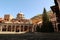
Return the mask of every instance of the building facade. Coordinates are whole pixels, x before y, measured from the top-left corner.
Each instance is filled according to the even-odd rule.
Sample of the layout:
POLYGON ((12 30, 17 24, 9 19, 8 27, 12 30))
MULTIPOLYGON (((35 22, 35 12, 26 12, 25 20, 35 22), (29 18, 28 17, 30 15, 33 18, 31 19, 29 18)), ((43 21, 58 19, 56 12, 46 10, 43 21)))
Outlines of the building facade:
POLYGON ((59 33, 60 31, 60 0, 54 0, 55 5, 53 6, 51 6, 51 8, 54 14, 56 14, 57 21, 56 26, 58 30, 59 33))
POLYGON ((0 32, 34 32, 34 26, 31 21, 31 20, 25 18, 23 13, 21 12, 19 13, 18 13, 16 18, 13 18, 9 15, 8 14, 4 15, 4 18, 0 18, 0 32))

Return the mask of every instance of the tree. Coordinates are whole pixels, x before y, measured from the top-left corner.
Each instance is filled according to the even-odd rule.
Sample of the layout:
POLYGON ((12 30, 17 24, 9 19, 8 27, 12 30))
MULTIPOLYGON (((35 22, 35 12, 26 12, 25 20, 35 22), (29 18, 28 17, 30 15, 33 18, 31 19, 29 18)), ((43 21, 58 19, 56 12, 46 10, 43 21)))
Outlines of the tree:
POLYGON ((52 23, 49 21, 49 17, 48 17, 45 7, 43 13, 42 18, 43 22, 41 28, 41 32, 53 32, 54 30, 52 23))
POLYGON ((47 23, 49 21, 49 17, 48 17, 45 7, 42 15, 42 17, 43 23, 47 23))

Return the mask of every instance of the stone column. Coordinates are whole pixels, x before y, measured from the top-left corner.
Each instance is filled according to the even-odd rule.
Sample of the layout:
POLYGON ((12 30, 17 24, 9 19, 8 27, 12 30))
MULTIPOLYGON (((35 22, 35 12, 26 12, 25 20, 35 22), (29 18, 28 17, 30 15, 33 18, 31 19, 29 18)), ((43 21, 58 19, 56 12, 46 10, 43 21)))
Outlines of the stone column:
POLYGON ((1 30, 1 24, 0 26, 0 32, 1 30))
POLYGON ((24 31, 24 26, 26 25, 23 25, 23 33, 24 31))
POLYGON ((2 31, 2 24, 1 26, 1 33, 2 31))
POLYGON ((58 33, 58 24, 56 22, 56 26, 57 30, 56 30, 58 33))
POLYGON ((12 24, 11 26, 11 33, 12 31, 12 24))
POLYGON ((16 32, 16 26, 15 24, 14 32, 16 32))
POLYGON ((32 25, 32 32, 34 32, 34 25, 32 25))
POLYGON ((21 32, 21 24, 19 27, 19 32, 21 32))
POLYGON ((56 31, 54 22, 53 24, 54 32, 56 31))
MULTIPOLYGON (((35 32, 38 25, 35 25, 34 30, 35 32)), ((40 27, 40 26, 39 25, 39 27, 40 27)))
POLYGON ((6 31, 8 31, 8 25, 6 25, 6 31))

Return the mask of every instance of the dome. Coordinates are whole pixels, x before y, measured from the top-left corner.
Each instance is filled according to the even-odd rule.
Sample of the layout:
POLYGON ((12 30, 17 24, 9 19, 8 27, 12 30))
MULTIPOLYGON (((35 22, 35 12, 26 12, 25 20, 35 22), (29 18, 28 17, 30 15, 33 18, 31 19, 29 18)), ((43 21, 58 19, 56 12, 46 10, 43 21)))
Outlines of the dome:
POLYGON ((19 19, 24 19, 25 18, 23 13, 21 12, 19 13, 18 13, 16 18, 19 19))
POLYGON ((20 11, 18 14, 24 14, 24 13, 20 11))

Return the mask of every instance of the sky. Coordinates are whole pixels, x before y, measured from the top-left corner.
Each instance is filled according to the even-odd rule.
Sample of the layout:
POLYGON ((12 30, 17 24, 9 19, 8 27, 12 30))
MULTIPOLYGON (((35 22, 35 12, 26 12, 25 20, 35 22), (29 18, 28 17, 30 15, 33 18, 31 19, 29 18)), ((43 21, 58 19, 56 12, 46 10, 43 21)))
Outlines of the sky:
POLYGON ((9 14, 13 16, 15 19, 16 17, 16 15, 21 11, 25 16, 25 18, 29 18, 28 19, 33 17, 37 15, 38 14, 42 14, 43 13, 43 9, 46 8, 47 11, 51 10, 50 7, 51 6, 55 5, 54 4, 54 0, 0 0, 0 17, 4 17, 5 14, 9 14))

